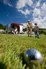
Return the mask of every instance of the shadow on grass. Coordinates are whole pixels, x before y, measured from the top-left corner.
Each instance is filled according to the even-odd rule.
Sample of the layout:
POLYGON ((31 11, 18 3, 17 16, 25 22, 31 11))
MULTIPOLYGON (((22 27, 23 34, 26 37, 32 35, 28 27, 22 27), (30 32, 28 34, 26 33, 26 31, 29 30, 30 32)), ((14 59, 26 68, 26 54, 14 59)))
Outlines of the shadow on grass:
POLYGON ((23 66, 25 64, 26 64, 25 69, 46 69, 45 64, 44 66, 45 62, 41 61, 41 62, 38 61, 33 58, 35 60, 32 60, 32 59, 28 57, 28 59, 26 58, 25 57, 24 53, 22 53, 20 54, 20 58, 22 61, 23 66))
POLYGON ((27 69, 28 66, 29 69, 33 69, 33 63, 29 61, 31 60, 29 60, 25 59, 24 53, 22 53, 20 54, 20 58, 22 61, 23 66, 25 64, 26 64, 25 69, 27 69))
POLYGON ((0 69, 6 69, 7 67, 4 63, 0 62, 0 69))

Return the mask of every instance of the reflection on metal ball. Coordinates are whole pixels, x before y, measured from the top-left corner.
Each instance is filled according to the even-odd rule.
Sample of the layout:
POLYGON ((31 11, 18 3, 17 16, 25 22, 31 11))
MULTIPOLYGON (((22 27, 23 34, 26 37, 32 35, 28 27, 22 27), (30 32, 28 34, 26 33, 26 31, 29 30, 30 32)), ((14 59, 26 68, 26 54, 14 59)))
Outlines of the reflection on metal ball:
POLYGON ((31 69, 33 68, 33 66, 35 63, 34 63, 36 59, 36 63, 37 65, 37 62, 41 64, 42 64, 42 58, 43 58, 41 53, 36 49, 32 48, 31 48, 29 49, 25 52, 20 54, 22 61, 23 66, 25 63, 26 65, 25 69, 26 67, 27 69, 27 66, 31 69), (32 61, 33 59, 33 63, 32 61))
POLYGON ((37 50, 33 48, 29 49, 28 49, 25 54, 29 57, 30 57, 31 60, 41 60, 42 58, 42 57, 41 53, 37 50))

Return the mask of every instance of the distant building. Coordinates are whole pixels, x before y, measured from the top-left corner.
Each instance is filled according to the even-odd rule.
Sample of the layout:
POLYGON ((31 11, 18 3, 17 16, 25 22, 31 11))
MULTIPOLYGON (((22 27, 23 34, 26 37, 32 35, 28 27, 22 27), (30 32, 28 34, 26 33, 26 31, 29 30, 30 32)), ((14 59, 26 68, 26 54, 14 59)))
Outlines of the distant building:
POLYGON ((5 33, 5 30, 1 29, 0 28, 0 33, 5 33))
POLYGON ((18 32, 19 33, 23 33, 23 24, 13 23, 11 24, 11 28, 15 30, 16 28, 18 32))

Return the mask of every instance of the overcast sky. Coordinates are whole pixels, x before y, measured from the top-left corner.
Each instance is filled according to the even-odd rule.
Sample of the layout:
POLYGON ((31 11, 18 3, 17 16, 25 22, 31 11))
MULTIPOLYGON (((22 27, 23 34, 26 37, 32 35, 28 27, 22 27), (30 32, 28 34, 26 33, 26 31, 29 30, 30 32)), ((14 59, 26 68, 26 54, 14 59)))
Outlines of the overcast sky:
POLYGON ((5 24, 5 25, 9 24, 13 22, 22 23, 27 23, 28 20, 32 20, 31 21, 33 25, 36 21, 38 23, 39 27, 46 28, 46 0, 0 0, 0 23, 5 24))

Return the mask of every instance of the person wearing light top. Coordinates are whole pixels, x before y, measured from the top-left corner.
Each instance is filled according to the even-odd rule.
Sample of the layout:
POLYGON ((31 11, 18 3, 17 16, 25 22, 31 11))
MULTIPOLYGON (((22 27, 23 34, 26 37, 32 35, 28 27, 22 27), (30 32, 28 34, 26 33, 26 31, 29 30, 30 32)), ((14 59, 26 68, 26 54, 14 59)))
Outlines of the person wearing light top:
POLYGON ((31 36, 32 32, 32 25, 28 19, 27 31, 28 35, 28 37, 31 36))

